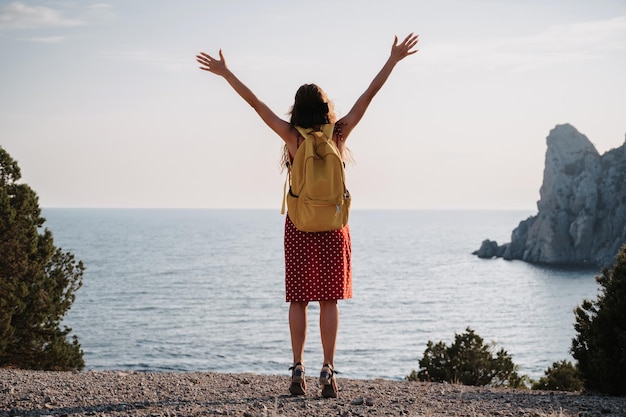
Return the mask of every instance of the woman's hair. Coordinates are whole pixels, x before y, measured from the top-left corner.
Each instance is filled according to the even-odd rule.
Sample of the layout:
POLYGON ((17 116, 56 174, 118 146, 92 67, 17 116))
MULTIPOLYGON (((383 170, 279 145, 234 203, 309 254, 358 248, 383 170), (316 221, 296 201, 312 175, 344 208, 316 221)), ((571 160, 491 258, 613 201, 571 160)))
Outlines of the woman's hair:
MULTIPOLYGON (((318 128, 325 124, 336 123, 337 119, 332 104, 323 90, 315 84, 304 84, 296 91, 294 103, 290 111, 290 124, 293 126, 299 126, 303 128, 318 128)), ((285 144, 282 151, 281 160, 281 169, 285 168, 290 159, 286 144, 285 144)), ((341 146, 342 157, 351 160, 351 155, 349 150, 345 146, 341 146)))
POLYGON ((294 102, 290 112, 291 117, 290 122, 292 126, 299 126, 305 128, 313 128, 318 127, 324 124, 332 123, 336 123, 336 118, 332 104, 322 89, 318 86, 314 84, 304 84, 296 91, 294 102))

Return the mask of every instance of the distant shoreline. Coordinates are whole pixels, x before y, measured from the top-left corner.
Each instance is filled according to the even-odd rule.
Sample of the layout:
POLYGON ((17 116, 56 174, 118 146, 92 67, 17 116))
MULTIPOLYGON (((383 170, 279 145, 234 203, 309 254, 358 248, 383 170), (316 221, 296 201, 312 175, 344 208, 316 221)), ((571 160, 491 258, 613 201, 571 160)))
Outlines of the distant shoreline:
MULTIPOLYGON (((280 207, 180 207, 74 207, 52 206, 42 206, 41 210, 108 210, 131 211, 138 210, 171 211, 183 211, 187 210, 192 211, 275 211, 280 213, 280 207)), ((438 208, 377 208, 355 207, 351 211, 395 211, 450 212, 504 212, 537 213, 537 208, 438 208)))
POLYGON ((185 373, 129 372, 117 371, 54 372, 0 369, 0 417, 17 416, 87 416, 100 415, 121 416, 206 415, 275 416, 361 415, 374 416, 482 416, 486 415, 509 416, 622 416, 626 414, 626 397, 613 397, 556 392, 473 387, 452 384, 424 383, 381 379, 369 380, 339 379, 339 398, 332 400, 320 398, 315 374, 307 376, 307 396, 294 397, 287 394, 289 375, 227 374, 199 372, 185 373))

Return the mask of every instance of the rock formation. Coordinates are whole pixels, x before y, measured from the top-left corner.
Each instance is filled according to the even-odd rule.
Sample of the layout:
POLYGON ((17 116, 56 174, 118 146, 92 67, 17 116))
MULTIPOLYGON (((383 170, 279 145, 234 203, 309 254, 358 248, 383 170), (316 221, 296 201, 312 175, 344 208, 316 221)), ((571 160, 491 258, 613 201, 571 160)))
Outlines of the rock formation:
POLYGON ((499 257, 523 260, 528 262, 561 265, 611 266, 621 246, 626 243, 626 144, 600 155, 587 137, 568 124, 555 126, 548 136, 543 182, 538 203, 538 214, 520 222, 512 234, 510 243, 499 245, 495 241, 485 240, 474 254, 483 258, 499 257))

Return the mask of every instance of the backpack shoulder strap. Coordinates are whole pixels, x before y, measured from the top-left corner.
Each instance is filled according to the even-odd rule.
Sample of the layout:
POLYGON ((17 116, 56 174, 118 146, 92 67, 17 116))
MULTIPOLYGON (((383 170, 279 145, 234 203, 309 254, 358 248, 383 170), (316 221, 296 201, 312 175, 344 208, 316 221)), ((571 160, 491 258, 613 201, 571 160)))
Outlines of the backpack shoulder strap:
POLYGON ((323 125, 321 131, 316 131, 311 128, 303 128, 297 125, 296 128, 305 140, 308 137, 315 136, 319 138, 323 135, 326 140, 332 140, 334 131, 335 123, 330 123, 332 124, 327 124, 323 125))
POLYGON ((287 189, 287 184, 289 181, 291 170, 290 166, 289 165, 287 175, 285 179, 283 190, 283 196, 281 210, 281 215, 285 214, 286 203, 287 189))

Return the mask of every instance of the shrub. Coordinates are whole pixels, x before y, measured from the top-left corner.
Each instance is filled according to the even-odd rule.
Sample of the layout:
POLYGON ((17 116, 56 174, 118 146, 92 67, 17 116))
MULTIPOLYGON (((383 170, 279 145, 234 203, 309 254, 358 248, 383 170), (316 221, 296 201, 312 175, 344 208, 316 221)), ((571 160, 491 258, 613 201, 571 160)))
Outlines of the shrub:
POLYGON ((455 334, 455 342, 449 347, 443 342, 434 343, 429 341, 423 357, 419 362, 420 368, 419 372, 414 370, 405 379, 410 380, 457 383, 478 386, 496 386, 525 387, 526 376, 517 375, 518 366, 514 364, 510 355, 503 348, 496 352, 494 357, 494 345, 485 345, 481 337, 468 327, 464 334, 455 334))
POLYGON ((576 360, 586 389, 612 395, 626 395, 626 327, 626 245, 624 245, 616 257, 616 261, 612 269, 602 268, 602 275, 595 277, 600 287, 600 293, 596 300, 583 300, 582 304, 574 310, 576 321, 574 326, 577 333, 572 342, 572 355, 576 360))
POLYGON ((545 376, 541 377, 539 381, 533 383, 532 388, 534 390, 572 391, 579 391, 583 389, 583 384, 579 370, 570 362, 564 360, 560 362, 555 362, 544 372, 545 376))
POLYGON ((52 233, 46 228, 41 235, 39 231, 45 221, 38 205, 38 197, 28 185, 19 183, 21 172, 17 164, 4 149, 0 146, 0 367, 8 367, 50 370, 81 370, 84 366, 83 353, 75 335, 69 342, 68 336, 71 331, 68 327, 60 328, 60 322, 75 300, 74 293, 82 286, 83 263, 76 261, 71 253, 65 253, 54 246, 52 233))

